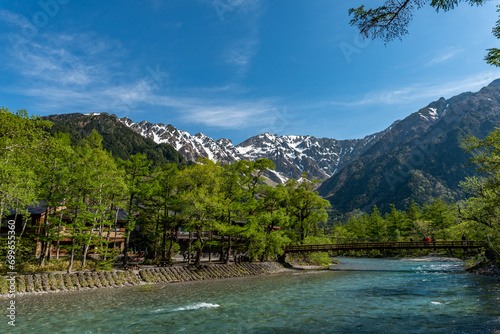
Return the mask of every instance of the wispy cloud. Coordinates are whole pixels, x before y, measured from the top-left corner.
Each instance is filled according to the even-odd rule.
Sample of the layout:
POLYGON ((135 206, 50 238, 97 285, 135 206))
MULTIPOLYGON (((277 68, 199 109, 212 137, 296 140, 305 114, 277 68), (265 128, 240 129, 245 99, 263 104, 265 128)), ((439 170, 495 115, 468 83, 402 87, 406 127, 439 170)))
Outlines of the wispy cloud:
POLYGON ((246 73, 251 63, 253 57, 257 52, 258 44, 258 40, 255 38, 249 38, 242 41, 237 42, 226 51, 226 62, 231 65, 233 65, 237 68, 237 72, 240 76, 246 73))
POLYGON ((350 101, 340 100, 330 100, 321 102, 315 106, 334 106, 351 107, 377 105, 390 105, 405 104, 423 100, 428 100, 429 102, 433 99, 441 97, 449 98, 457 94, 467 91, 475 91, 488 84, 494 80, 500 77, 500 70, 492 70, 467 77, 460 80, 454 79, 454 80, 434 82, 418 83, 413 84, 403 87, 373 91, 366 94, 362 97, 350 101))
POLYGON ((7 58, 7 65, 13 70, 24 76, 27 82, 35 80, 56 85, 73 85, 81 87, 85 87, 91 84, 100 84, 110 80, 111 76, 110 72, 111 68, 120 66, 120 61, 123 51, 119 42, 96 37, 91 34, 61 35, 38 34, 35 39, 27 39, 15 48, 7 49, 11 56, 7 58))
MULTIPOLYGON (((161 89, 161 80, 167 76, 157 68, 142 71, 142 76, 134 79, 121 72, 124 66, 119 55, 127 52, 118 42, 109 40, 91 34, 81 35, 46 35, 40 34, 37 38, 24 44, 12 51, 11 68, 22 75, 19 82, 0 89, 8 93, 21 95, 30 99, 37 112, 52 113, 73 111, 88 112, 107 112, 125 115, 143 110, 168 110, 171 118, 186 122, 219 128, 242 128, 263 127, 272 123, 275 117, 269 112, 277 108, 274 100, 262 98, 253 100, 244 97, 249 93, 245 88, 233 83, 216 87, 188 87, 173 92, 169 89, 161 89), (148 73, 155 70, 159 73, 148 73)), ((257 42, 251 39, 238 45, 227 60, 244 71, 250 63, 257 42)))
POLYGON ((222 50, 222 59, 228 64, 233 67, 238 77, 245 75, 251 65, 252 59, 258 51, 260 40, 259 36, 260 24, 260 19, 265 7, 262 0, 217 0, 211 2, 220 20, 219 24, 221 29, 226 29, 232 32, 237 32, 237 36, 230 41, 222 50))
POLYGON ((277 109, 278 102, 273 99, 263 99, 253 100, 229 98, 222 98, 214 96, 203 96, 195 98, 169 95, 171 96, 153 96, 148 99, 149 103, 155 106, 160 106, 170 108, 175 108, 181 121, 213 127, 231 129, 262 127, 272 123, 275 117, 272 111, 277 109))
POLYGON ((430 60, 424 65, 426 66, 431 66, 443 63, 461 53, 465 51, 464 49, 458 49, 452 48, 439 53, 440 54, 436 55, 430 60))
POLYGON ((22 29, 31 28, 32 24, 28 21, 28 19, 23 16, 4 9, 0 9, 0 21, 6 22, 8 24, 17 28, 18 28, 22 29))

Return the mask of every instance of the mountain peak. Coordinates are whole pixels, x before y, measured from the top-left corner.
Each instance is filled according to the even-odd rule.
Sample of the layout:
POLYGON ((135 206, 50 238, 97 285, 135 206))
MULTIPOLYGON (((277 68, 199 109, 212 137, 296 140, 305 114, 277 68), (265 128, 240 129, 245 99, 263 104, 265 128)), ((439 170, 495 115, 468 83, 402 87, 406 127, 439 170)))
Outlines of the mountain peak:
POLYGON ((487 86, 490 87, 500 87, 500 79, 497 79, 493 81, 487 86))

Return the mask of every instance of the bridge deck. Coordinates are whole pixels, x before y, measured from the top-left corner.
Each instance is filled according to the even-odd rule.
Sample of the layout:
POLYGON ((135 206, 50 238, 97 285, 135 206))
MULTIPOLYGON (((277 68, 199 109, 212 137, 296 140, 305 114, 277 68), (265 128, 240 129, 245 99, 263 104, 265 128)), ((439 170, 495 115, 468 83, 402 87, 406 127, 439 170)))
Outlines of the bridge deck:
POLYGON ((486 241, 433 241, 429 242, 423 241, 418 241, 416 242, 381 242, 359 243, 322 244, 320 245, 309 245, 289 246, 285 248, 285 253, 321 252, 326 251, 346 251, 369 250, 387 250, 391 249, 395 250, 400 249, 449 249, 462 249, 481 248, 486 245, 486 241))

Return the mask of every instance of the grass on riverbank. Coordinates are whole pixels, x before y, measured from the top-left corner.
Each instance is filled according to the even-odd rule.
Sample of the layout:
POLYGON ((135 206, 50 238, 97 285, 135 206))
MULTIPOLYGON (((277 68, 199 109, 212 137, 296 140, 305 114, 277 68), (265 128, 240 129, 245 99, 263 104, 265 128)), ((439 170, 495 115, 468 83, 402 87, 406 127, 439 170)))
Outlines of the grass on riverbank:
POLYGON ((314 252, 316 253, 302 254, 292 254, 288 255, 288 261, 291 265, 310 266, 318 266, 327 267, 337 261, 333 260, 327 252, 314 252))
MULTIPOLYGON (((65 258, 57 259, 51 259, 45 262, 45 264, 42 268, 39 264, 39 259, 34 258, 20 263, 16 263, 15 268, 15 272, 20 273, 46 273, 62 271, 67 271, 69 264, 69 259, 65 258)), ((95 270, 98 262, 92 259, 87 259, 85 267, 83 270, 95 270)), ((3 263, 0 266, 0 274, 4 275, 8 272, 12 272, 7 264, 3 263)), ((76 260, 73 263, 72 270, 81 270, 82 261, 76 260)))

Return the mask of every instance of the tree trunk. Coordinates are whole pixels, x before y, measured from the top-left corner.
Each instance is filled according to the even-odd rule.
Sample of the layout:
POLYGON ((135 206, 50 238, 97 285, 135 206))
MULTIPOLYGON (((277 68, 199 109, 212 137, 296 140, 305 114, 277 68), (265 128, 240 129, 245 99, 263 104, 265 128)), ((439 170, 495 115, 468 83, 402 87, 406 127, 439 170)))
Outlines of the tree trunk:
POLYGON ((49 216, 49 214, 50 207, 46 208, 45 216, 45 220, 40 230, 40 236, 43 238, 41 242, 40 264, 40 268, 44 266, 47 243, 47 242, 48 241, 44 240, 47 236, 47 228, 49 216))
MULTIPOLYGON (((27 218, 29 217, 25 218, 21 233, 20 232, 19 238, 22 238, 23 233, 24 234, 27 223, 29 218, 27 218)), ((1 218, 1 214, 0 216, 1 218)))
POLYGON ((226 257, 225 262, 227 264, 229 264, 232 251, 232 236, 228 236, 228 248, 226 257))
POLYGON ((201 231, 199 231, 197 232, 198 236, 199 246, 196 257, 195 265, 199 266, 201 263, 202 252, 204 247, 204 242, 203 235, 201 231))
POLYGON ((84 248, 82 256, 82 263, 81 270, 85 270, 84 269, 86 263, 86 259, 92 236, 92 228, 90 231, 88 240, 85 245, 84 248))
POLYGON ((188 265, 190 264, 191 260, 192 244, 192 233, 190 230, 189 234, 188 251, 188 255, 187 259, 188 265))
POLYGON ((169 259, 172 259, 173 257, 173 245, 175 241, 175 228, 171 228, 169 234, 170 232, 170 243, 168 252, 169 256, 169 259))
POLYGON ((68 266, 67 273, 70 274, 71 272, 74 261, 75 245, 75 239, 73 236, 72 241, 72 246, 71 250, 70 261, 68 266))
POLYGON ((158 218, 156 221, 154 232, 153 254, 153 258, 156 260, 157 260, 159 255, 157 254, 159 253, 158 250, 160 242, 159 235, 159 229, 160 223, 158 218))
POLYGON ((124 251, 123 265, 126 266, 128 263, 128 255, 130 239, 130 235, 132 231, 131 225, 132 226, 131 220, 133 215, 132 212, 133 200, 134 194, 131 194, 129 201, 128 211, 128 218, 126 231, 127 235, 125 242, 124 251))
POLYGON ((162 247, 162 260, 165 260, 167 256, 167 223, 165 218, 164 216, 163 223, 163 228, 162 247))
POLYGON ((60 236, 62 225, 62 223, 61 225, 63 215, 61 212, 60 219, 58 226, 58 233, 56 255, 56 259, 59 259, 60 255, 60 236))
POLYGON ((225 237, 223 234, 221 237, 220 253, 219 260, 220 262, 224 262, 224 245, 225 237))

